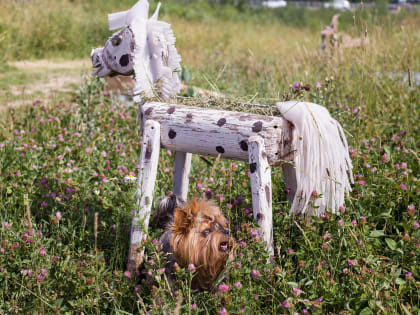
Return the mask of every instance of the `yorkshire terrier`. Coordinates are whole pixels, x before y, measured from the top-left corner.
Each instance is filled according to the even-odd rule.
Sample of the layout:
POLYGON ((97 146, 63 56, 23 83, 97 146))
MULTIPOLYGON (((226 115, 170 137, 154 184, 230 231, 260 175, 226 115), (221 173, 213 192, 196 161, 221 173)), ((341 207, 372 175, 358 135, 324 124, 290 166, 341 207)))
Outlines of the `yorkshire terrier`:
POLYGON ((167 268, 172 272, 176 263, 185 268, 190 267, 194 265, 196 272, 191 285, 193 289, 200 290, 211 290, 214 282, 222 271, 228 258, 233 258, 233 254, 232 250, 235 245, 235 241, 231 236, 227 224, 227 220, 219 209, 213 202, 206 200, 192 200, 185 203, 179 198, 174 195, 162 200, 159 205, 155 217, 158 227, 162 227, 166 230, 160 239, 161 249, 167 254, 168 262, 167 268))

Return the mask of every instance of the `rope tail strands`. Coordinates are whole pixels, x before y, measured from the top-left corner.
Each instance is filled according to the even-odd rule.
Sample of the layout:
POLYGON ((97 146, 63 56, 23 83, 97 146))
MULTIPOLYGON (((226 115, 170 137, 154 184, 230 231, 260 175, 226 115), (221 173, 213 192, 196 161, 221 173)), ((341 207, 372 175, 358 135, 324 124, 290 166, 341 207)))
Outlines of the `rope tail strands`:
POLYGON ((194 98, 192 106, 176 104, 175 98, 181 87, 179 76, 181 58, 175 47, 175 37, 170 25, 158 20, 159 5, 153 15, 148 19, 148 0, 140 0, 131 10, 109 14, 109 29, 123 28, 111 36, 103 48, 95 48, 91 54, 92 64, 97 69, 93 74, 101 77, 116 74, 128 75, 135 73, 134 101, 139 105, 141 118, 142 142, 137 192, 137 210, 132 223, 128 269, 134 272, 142 262, 143 249, 141 243, 146 236, 153 198, 160 148, 175 150, 173 193, 186 201, 188 192, 189 174, 191 167, 191 154, 196 154, 249 162, 254 217, 259 226, 260 235, 267 243, 266 249, 273 253, 271 167, 282 166, 285 183, 289 193, 290 212, 303 215, 320 215, 328 210, 335 212, 344 204, 344 198, 351 191, 352 175, 352 163, 349 156, 347 142, 342 128, 338 122, 332 118, 326 108, 312 103, 295 101, 276 103, 282 117, 269 114, 261 115, 243 111, 209 108, 208 104, 198 107, 199 100, 194 98))
POLYGON ((277 107, 285 119, 293 123, 297 131, 296 156, 294 160, 297 187, 291 207, 289 212, 313 215, 320 215, 330 208, 334 214, 344 203, 344 198, 351 190, 350 183, 353 183, 352 164, 349 154, 348 145, 341 125, 331 117, 325 107, 313 103, 294 101, 277 103, 277 107))

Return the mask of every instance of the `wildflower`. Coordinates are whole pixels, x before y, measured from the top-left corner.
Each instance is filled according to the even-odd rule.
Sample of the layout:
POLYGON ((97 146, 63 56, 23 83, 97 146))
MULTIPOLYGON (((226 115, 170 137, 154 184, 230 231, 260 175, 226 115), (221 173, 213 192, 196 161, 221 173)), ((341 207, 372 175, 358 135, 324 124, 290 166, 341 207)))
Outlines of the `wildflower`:
POLYGON ((331 235, 328 231, 321 237, 325 240, 327 240, 331 238, 331 235))
POLYGON ((228 292, 229 290, 229 286, 225 284, 220 284, 218 288, 219 291, 222 292, 228 292))
POLYGON ((420 224, 418 222, 414 222, 412 225, 413 229, 416 230, 420 227, 420 224))
POLYGON ((41 248, 40 251, 40 253, 43 257, 46 253, 46 252, 45 248, 41 248))
POLYGON ((348 259, 348 263, 349 267, 353 267, 352 266, 357 264, 357 260, 352 260, 348 259))
POLYGON ((240 281, 239 281, 235 283, 234 286, 236 288, 240 288, 242 285, 240 281))
POLYGON ((407 186, 402 183, 398 186, 402 189, 405 190, 407 190, 407 186))
POLYGON ((413 275, 412 277, 412 272, 408 272, 405 276, 405 278, 407 281, 411 281, 414 280, 413 275))
POLYGON ((282 304, 283 307, 286 308, 290 308, 292 306, 286 299, 282 304))
POLYGON ((48 205, 44 200, 41 204, 41 207, 45 208, 49 206, 48 205))
POLYGON ((255 300, 258 299, 259 295, 258 294, 254 294, 253 297, 255 300))
POLYGON ((242 241, 239 243, 240 247, 245 248, 247 245, 248 244, 244 241, 242 241))
POLYGON ((408 210, 407 212, 410 217, 413 217, 414 216, 416 211, 415 212, 415 207, 414 205, 410 205, 408 206, 408 210))
POLYGON ((42 282, 44 277, 40 274, 41 275, 39 275, 35 278, 37 278, 37 281, 42 282))
POLYGON ((218 315, 228 315, 228 313, 226 309, 224 308, 222 308, 218 313, 218 315))
POLYGON ((252 211, 248 208, 245 208, 244 211, 245 214, 248 214, 252 211))
POLYGON ((291 86, 295 89, 299 88, 300 84, 299 82, 296 82, 291 86))
POLYGON ((236 269, 240 269, 242 266, 241 262, 237 262, 236 264, 235 262, 234 268, 236 269))
POLYGON ((366 223, 366 217, 364 216, 360 216, 360 218, 359 219, 361 224, 362 224, 366 223))
POLYGON ((307 309, 303 309, 302 312, 303 315, 309 315, 310 313, 307 309))
POLYGON ((304 293, 303 291, 298 288, 293 288, 292 293, 294 296, 299 296, 303 293, 304 293))
POLYGON ((337 224, 338 224, 339 227, 344 227, 344 221, 343 220, 339 220, 337 224))
POLYGON ((352 220, 352 222, 351 222, 354 227, 357 227, 357 221, 356 220, 352 220))
POLYGON ((226 208, 231 209, 232 208, 232 204, 231 203, 227 203, 226 206, 226 208))
POLYGON ((41 269, 41 275, 47 278, 48 277, 48 273, 46 269, 41 269))
POLYGON ((364 186, 366 185, 366 182, 364 180, 360 180, 359 183, 359 185, 364 186))
POLYGON ((258 231, 256 230, 251 230, 251 234, 250 232, 251 238, 255 238, 259 236, 258 231))
POLYGON ((251 272, 251 277, 255 279, 259 278, 260 274, 261 273, 257 270, 253 269, 251 272))
POLYGON ((131 173, 130 174, 124 177, 124 182, 128 183, 132 183, 136 181, 136 177, 131 173))
POLYGON ((342 205, 339 206, 339 210, 341 213, 345 213, 345 207, 342 205))
POLYGON ((315 87, 317 88, 321 88, 322 85, 321 82, 317 81, 315 83, 315 87))
POLYGON ((196 311, 197 310, 197 306, 194 302, 191 306, 192 310, 196 311))
POLYGON ((187 269, 189 269, 187 270, 191 272, 195 271, 196 268, 194 264, 189 264, 187 269))
POLYGON ((153 239, 152 244, 155 245, 158 243, 157 239, 153 239))
POLYGON ((92 152, 92 148, 86 148, 85 151, 88 155, 89 154, 92 152))
POLYGON ((127 278, 130 279, 131 278, 131 274, 130 271, 126 271, 122 274, 127 278))
POLYGON ((407 167, 407 163, 406 162, 402 162, 401 164, 401 168, 404 169, 408 168, 407 167))
POLYGON ((294 253, 294 249, 289 248, 288 250, 288 254, 293 254, 294 253))
POLYGON ((62 216, 61 212, 57 211, 56 214, 55 213, 57 219, 59 220, 63 217, 62 216))
POLYGON ((6 228, 10 227, 10 225, 6 220, 3 224, 4 227, 6 228))
POLYGON ((102 157, 106 157, 107 155, 106 151, 102 151, 101 154, 102 157))

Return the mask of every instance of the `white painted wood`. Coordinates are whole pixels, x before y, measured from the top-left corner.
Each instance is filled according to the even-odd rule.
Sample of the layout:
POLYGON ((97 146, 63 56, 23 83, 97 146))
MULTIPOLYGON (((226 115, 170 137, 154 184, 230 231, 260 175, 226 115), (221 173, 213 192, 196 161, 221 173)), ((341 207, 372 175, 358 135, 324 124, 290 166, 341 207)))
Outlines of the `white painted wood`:
POLYGON ((136 196, 137 202, 137 209, 132 220, 129 255, 127 265, 127 269, 132 272, 136 271, 142 262, 144 252, 141 243, 146 237, 150 216, 158 164, 160 148, 160 126, 158 122, 150 120, 146 120, 144 127, 141 152, 140 157, 140 167, 138 175, 137 192, 136 196))
POLYGON ((264 139, 260 136, 253 136, 249 138, 249 161, 250 169, 251 187, 253 211, 254 218, 259 226, 258 230, 259 234, 267 244, 267 249, 272 254, 274 253, 273 248, 273 237, 272 214, 272 196, 271 173, 271 169, 267 159, 267 156, 265 150, 264 139))
POLYGON ((180 152, 182 151, 176 151, 175 155, 174 168, 174 173, 173 193, 178 196, 185 201, 187 200, 189 180, 189 177, 191 166, 192 153, 180 152))
POLYGON ((293 156, 290 142, 285 142, 283 128, 285 120, 281 117, 258 115, 247 113, 202 108, 187 106, 153 102, 142 105, 142 113, 143 119, 155 120, 161 124, 161 146, 169 149, 197 154, 215 156, 219 154, 224 158, 242 161, 248 161, 248 138, 255 135, 261 136, 264 140, 264 149, 269 165, 280 165, 284 160, 289 161, 293 160, 293 156))

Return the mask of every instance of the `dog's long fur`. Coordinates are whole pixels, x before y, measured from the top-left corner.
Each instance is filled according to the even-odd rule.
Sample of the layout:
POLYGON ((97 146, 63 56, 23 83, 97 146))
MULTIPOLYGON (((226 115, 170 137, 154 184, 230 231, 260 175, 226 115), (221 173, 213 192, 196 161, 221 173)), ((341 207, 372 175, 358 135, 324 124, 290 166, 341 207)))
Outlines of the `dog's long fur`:
POLYGON ((235 241, 230 235, 228 228, 228 222, 220 210, 213 202, 206 200, 192 200, 188 202, 184 202, 175 196, 171 196, 164 199, 159 205, 155 218, 159 227, 165 227, 165 233, 160 237, 160 242, 163 252, 167 253, 168 263, 166 267, 172 273, 176 262, 181 266, 186 268, 193 264, 196 269, 196 273, 192 281, 192 288, 200 290, 210 290, 213 286, 214 281, 224 268, 226 261, 231 254, 231 250, 235 245, 235 241))

